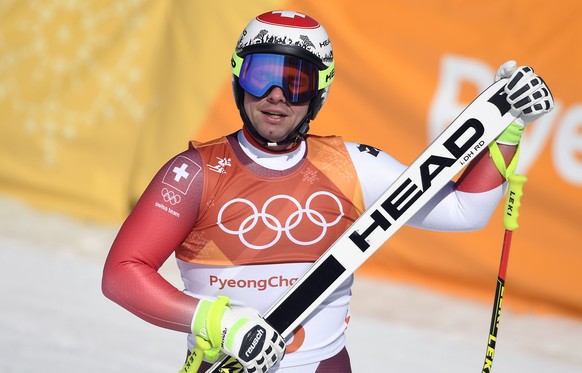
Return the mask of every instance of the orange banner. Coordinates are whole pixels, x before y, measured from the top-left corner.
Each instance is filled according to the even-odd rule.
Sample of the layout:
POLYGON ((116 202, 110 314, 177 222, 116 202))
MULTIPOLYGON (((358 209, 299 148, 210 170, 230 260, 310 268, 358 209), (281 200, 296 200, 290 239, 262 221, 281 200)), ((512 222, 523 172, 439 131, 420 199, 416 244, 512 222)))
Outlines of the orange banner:
MULTIPOLYGON (((515 232, 508 272, 506 292, 509 306, 573 314, 582 317, 582 276, 577 268, 582 261, 580 224, 582 220, 582 115, 577 88, 582 85, 582 76, 576 69, 582 62, 582 49, 578 48, 582 31, 581 6, 574 1, 553 3, 521 1, 452 1, 410 2, 405 0, 367 6, 346 1, 329 6, 326 2, 298 1, 289 2, 291 7, 311 15, 325 25, 333 44, 336 67, 336 78, 324 108, 312 125, 312 132, 320 134, 341 134, 348 140, 366 143, 382 149, 405 163, 410 163, 449 122, 482 90, 491 83, 497 67, 510 58, 532 66, 548 83, 557 101, 557 108, 527 129, 523 142, 518 172, 525 173, 530 179, 524 188, 519 229, 515 232)), ((405 227, 359 271, 364 274, 414 282, 490 301, 493 296, 504 232, 500 206, 486 229, 478 232, 456 233, 430 232, 405 227)), ((198 138, 211 138, 239 128, 240 120, 231 100, 217 100, 204 125, 194 135, 198 138)), ((226 83, 220 96, 230 96, 230 85, 226 83)))
MULTIPOLYGON (((507 305, 582 316, 581 232, 582 212, 582 107, 580 100, 582 53, 582 6, 577 1, 479 0, 403 1, 293 1, 229 2, 172 2, 119 0, 50 2, 41 7, 27 2, 13 2, 0 8, 0 192, 28 201, 35 206, 91 220, 119 224, 155 172, 170 156, 185 148, 189 139, 204 141, 234 131, 242 125, 231 95, 230 55, 241 30, 253 15, 274 8, 290 8, 310 14, 327 28, 334 50, 337 71, 328 101, 312 126, 312 133, 342 135, 346 140, 367 143, 388 152, 403 163, 410 163, 477 93, 491 83, 497 67, 510 58, 532 66, 547 81, 557 102, 556 109, 526 130, 518 171, 528 175, 521 207, 520 228, 515 232, 507 279, 507 305)), ((486 229, 478 232, 438 233, 404 228, 360 270, 364 274, 415 282, 489 300, 493 295, 503 236, 500 208, 486 229)))

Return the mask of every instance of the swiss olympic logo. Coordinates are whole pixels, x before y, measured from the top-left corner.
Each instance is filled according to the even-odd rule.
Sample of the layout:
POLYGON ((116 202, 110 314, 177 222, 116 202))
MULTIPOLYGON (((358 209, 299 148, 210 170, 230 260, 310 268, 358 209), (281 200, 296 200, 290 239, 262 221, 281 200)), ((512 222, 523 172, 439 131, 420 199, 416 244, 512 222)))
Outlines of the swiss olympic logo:
POLYGON ((172 191, 167 189, 168 188, 163 188, 161 192, 163 198, 165 202, 168 202, 173 205, 180 203, 181 199, 180 195, 177 194, 172 191))
POLYGON ((304 246, 316 244, 325 236, 328 228, 336 225, 344 214, 342 205, 339 199, 334 195, 328 192, 320 191, 312 194, 307 200, 304 207, 293 197, 286 195, 276 195, 268 199, 259 210, 255 204, 246 199, 240 198, 236 198, 223 205, 218 214, 217 224, 223 231, 229 234, 238 236, 240 240, 246 247, 257 250, 261 250, 269 248, 273 246, 279 241, 283 234, 291 241, 296 244, 304 246), (239 226, 234 229, 227 227, 223 224, 223 215, 231 206, 241 203, 249 207, 251 214, 242 220, 239 226), (338 214, 334 221, 327 221, 322 213, 312 208, 313 201, 319 197, 330 197, 337 206, 338 214), (254 229, 259 222, 269 229, 275 232, 274 238, 269 242, 265 244, 258 244, 250 242, 246 239, 245 235, 254 229), (303 220, 308 221, 321 231, 317 237, 309 241, 302 241, 294 237, 293 231, 303 220), (294 205, 295 209, 284 221, 280 221, 278 217, 268 212, 269 206, 273 201, 284 200, 290 201, 294 205))

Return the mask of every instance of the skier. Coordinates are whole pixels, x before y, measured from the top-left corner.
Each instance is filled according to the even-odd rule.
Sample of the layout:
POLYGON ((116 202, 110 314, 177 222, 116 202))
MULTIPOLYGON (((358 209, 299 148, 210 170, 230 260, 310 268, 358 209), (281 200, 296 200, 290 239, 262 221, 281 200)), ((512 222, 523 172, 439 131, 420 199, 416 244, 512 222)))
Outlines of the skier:
MULTIPOLYGON (((308 133, 311 120, 315 119, 327 98, 335 73, 332 46, 325 29, 314 18, 292 11, 273 11, 259 15, 250 22, 239 37, 232 59, 234 97, 242 120, 242 129, 206 143, 191 142, 188 149, 170 159, 157 173, 125 221, 113 243, 104 267, 102 288, 105 295, 139 317, 158 326, 186 333, 189 352, 197 346, 205 351, 204 370, 221 351, 235 357, 248 372, 351 373, 345 341, 353 276, 341 286, 285 341, 261 316, 308 268, 391 184, 406 168, 386 153, 376 148, 343 140, 337 136, 317 136, 308 133), (159 274, 158 269, 174 253, 184 284, 184 290, 178 290, 159 274)), ((407 223, 418 228, 447 231, 475 230, 485 226, 502 198, 505 180, 486 151, 470 163, 457 182, 451 181, 407 223)), ((554 102, 548 87, 528 66, 518 67, 513 60, 500 66, 495 79, 510 77, 507 87, 511 109, 523 114, 496 139, 506 164, 513 158, 525 126, 553 108, 554 102)))

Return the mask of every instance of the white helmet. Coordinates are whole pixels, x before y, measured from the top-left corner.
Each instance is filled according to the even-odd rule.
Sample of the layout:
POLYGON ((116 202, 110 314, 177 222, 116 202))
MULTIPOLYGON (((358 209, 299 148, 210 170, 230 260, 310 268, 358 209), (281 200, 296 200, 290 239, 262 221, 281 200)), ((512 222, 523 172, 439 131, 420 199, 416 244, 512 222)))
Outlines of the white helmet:
POLYGON ((253 19, 243 31, 238 41, 231 60, 233 75, 233 88, 235 100, 244 124, 254 138, 264 145, 279 145, 298 141, 309 131, 309 122, 316 117, 326 99, 335 73, 332 47, 327 32, 316 20, 308 16, 294 11, 277 10, 261 14, 253 19), (258 97, 264 97, 275 86, 281 87, 287 100, 293 103, 310 101, 308 113, 289 137, 289 138, 276 144, 270 143, 257 133, 247 116, 243 105, 244 91, 258 97), (261 73, 260 83, 249 77, 261 73))

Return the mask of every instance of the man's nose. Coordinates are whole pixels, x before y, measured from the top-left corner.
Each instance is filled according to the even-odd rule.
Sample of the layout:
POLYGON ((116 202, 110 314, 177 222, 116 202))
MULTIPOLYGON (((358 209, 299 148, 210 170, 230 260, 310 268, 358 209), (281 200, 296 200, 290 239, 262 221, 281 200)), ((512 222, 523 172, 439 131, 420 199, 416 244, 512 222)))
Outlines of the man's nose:
POLYGON ((267 99, 272 102, 286 102, 286 98, 283 91, 280 87, 276 86, 272 87, 267 96, 267 99))

